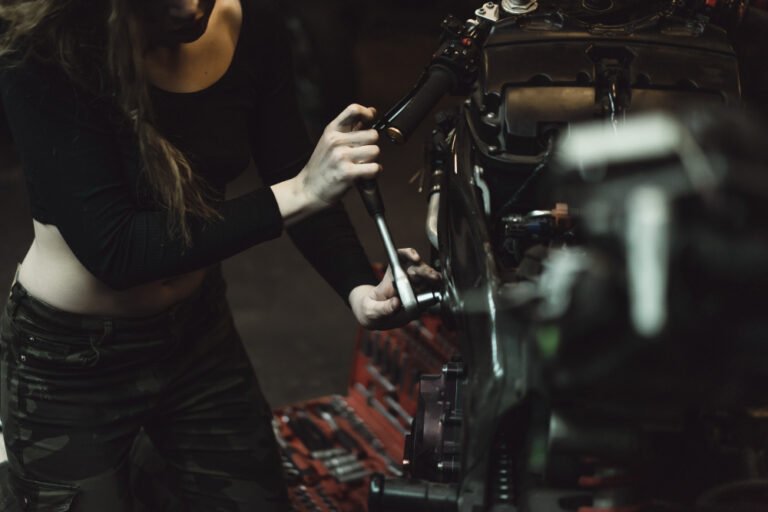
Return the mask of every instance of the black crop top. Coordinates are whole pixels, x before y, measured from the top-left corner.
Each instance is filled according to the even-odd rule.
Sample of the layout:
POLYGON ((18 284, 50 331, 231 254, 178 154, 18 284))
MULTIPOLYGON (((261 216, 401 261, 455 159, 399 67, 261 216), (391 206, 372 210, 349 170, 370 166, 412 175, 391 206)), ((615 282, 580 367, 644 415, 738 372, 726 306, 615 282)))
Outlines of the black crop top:
MULTIPOLYGON (((233 60, 225 75, 210 87, 196 93, 171 93, 152 87, 151 94, 158 129, 189 157, 194 169, 212 186, 222 219, 206 223, 192 218, 192 246, 187 248, 167 231, 168 212, 152 205, 139 178, 140 160, 135 135, 127 129, 110 96, 88 94, 72 84, 61 70, 31 60, 17 67, 0 66, 0 92, 25 173, 34 219, 57 226, 74 254, 93 275, 114 289, 122 289, 199 269, 281 234, 283 223, 274 195, 268 186, 297 175, 313 150, 296 105, 290 51, 280 16, 257 7, 256 0, 242 0, 243 21, 233 60), (266 186, 234 199, 224 200, 224 185, 244 171, 252 157, 266 186)), ((338 204, 286 229, 301 252, 345 300, 354 286, 376 282, 369 263, 342 206, 338 204)))

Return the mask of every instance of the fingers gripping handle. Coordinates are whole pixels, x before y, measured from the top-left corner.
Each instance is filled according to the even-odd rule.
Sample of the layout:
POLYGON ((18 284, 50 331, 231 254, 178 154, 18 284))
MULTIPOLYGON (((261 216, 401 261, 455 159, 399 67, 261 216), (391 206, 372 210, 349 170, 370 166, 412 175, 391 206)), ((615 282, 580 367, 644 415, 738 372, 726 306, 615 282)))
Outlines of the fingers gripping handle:
POLYGON ((406 273, 401 264, 400 259, 385 218, 385 208, 377 181, 373 179, 358 179, 356 185, 364 204, 370 216, 375 220, 379 234, 385 247, 389 264, 392 272, 393 281, 402 306, 408 316, 416 315, 421 307, 427 308, 439 301, 434 298, 434 294, 429 297, 421 297, 425 304, 420 304, 406 273))
POLYGON ((402 305, 408 315, 414 313, 418 310, 418 304, 412 287, 406 273, 400 263, 397 251, 384 216, 384 205, 376 179, 360 179, 356 184, 366 208, 371 217, 375 220, 379 234, 384 244, 392 273, 393 281, 402 305))
POLYGON ((403 308, 408 315, 416 313, 419 307, 417 300, 410 282, 405 271, 400 264, 398 252, 392 238, 383 214, 378 214, 374 216, 380 236, 384 244, 392 273, 392 278, 403 308))
POLYGON ((384 215, 385 209, 378 185, 375 179, 359 179, 356 184, 364 204, 370 216, 374 218, 378 215, 384 215))

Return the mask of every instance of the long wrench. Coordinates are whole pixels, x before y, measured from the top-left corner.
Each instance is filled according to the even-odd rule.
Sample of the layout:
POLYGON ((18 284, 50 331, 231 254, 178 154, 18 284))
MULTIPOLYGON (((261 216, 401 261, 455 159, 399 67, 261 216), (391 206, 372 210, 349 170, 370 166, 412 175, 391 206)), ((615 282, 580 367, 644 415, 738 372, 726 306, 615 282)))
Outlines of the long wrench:
POLYGON ((409 317, 413 316, 421 310, 425 310, 441 301, 441 295, 436 291, 424 293, 416 296, 407 275, 400 262, 398 253, 385 218, 385 209, 377 181, 373 179, 359 179, 356 184, 368 212, 375 222, 386 251, 393 277, 393 281, 403 308, 409 317))
POLYGON ((377 181, 373 179, 359 179, 357 183, 358 190, 369 214, 375 222, 386 251, 393 278, 394 284, 403 307, 407 314, 414 314, 418 308, 418 303, 412 287, 405 271, 400 263, 398 253, 385 218, 385 209, 377 181))

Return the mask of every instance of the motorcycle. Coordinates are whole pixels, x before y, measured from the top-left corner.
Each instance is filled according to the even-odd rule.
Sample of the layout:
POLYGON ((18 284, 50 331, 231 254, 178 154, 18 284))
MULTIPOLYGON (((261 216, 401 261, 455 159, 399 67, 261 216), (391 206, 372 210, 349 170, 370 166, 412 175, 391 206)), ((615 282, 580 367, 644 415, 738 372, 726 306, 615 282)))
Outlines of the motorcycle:
POLYGON ((369 505, 371 511, 528 511, 532 512, 762 510, 768 505, 768 409, 766 403, 768 323, 761 307, 768 280, 768 231, 760 205, 768 196, 760 123, 732 110, 741 104, 739 62, 726 30, 756 24, 764 31, 764 17, 740 0, 503 0, 483 4, 467 22, 446 17, 442 42, 415 88, 375 126, 395 143, 402 143, 447 92, 467 98, 458 111, 439 114, 427 146, 429 183, 426 231, 433 248, 433 265, 442 272, 445 289, 416 296, 399 266, 375 183, 360 183, 360 190, 385 242, 403 307, 410 312, 436 308, 459 335, 461 358, 446 365, 440 375, 421 376, 419 412, 404 446, 406 478, 373 478, 369 505))

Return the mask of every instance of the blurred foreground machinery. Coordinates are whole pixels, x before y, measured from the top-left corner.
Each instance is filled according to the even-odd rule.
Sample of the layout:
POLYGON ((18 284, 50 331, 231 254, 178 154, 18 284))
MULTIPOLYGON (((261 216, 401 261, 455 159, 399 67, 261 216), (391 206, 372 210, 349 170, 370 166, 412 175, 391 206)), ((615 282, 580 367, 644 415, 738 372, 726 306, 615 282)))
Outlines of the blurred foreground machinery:
POLYGON ((480 4, 467 21, 446 17, 442 42, 415 88, 376 125, 394 142, 404 142, 446 92, 467 98, 459 110, 440 114, 426 147, 429 203, 426 233, 434 248, 433 263, 444 275, 441 307, 403 330, 360 335, 348 396, 322 398, 276 411, 275 424, 295 502, 300 510, 361 510, 384 511, 524 512, 768 511, 768 318, 762 311, 768 284, 768 221, 762 206, 768 198, 763 124, 736 110, 748 92, 751 107, 760 107, 762 65, 740 66, 739 56, 758 55, 768 33, 764 15, 740 0, 505 0, 480 4), (731 37, 748 44, 736 50, 731 37))
POLYGON ((742 103, 738 58, 727 32, 762 20, 738 1, 508 0, 484 3, 466 23, 447 17, 443 42, 415 89, 377 125, 395 142, 404 142, 440 97, 447 92, 468 97, 458 112, 440 115, 428 145, 429 203, 427 231, 446 284, 441 318, 458 333, 459 354, 438 375, 421 377, 419 410, 404 446, 405 478, 376 477, 371 484, 370 510, 583 512, 652 510, 699 511, 765 510, 768 505, 768 407, 768 317, 760 312, 768 283, 763 263, 768 255, 768 217, 762 211, 768 189, 762 125, 733 110, 742 103))

